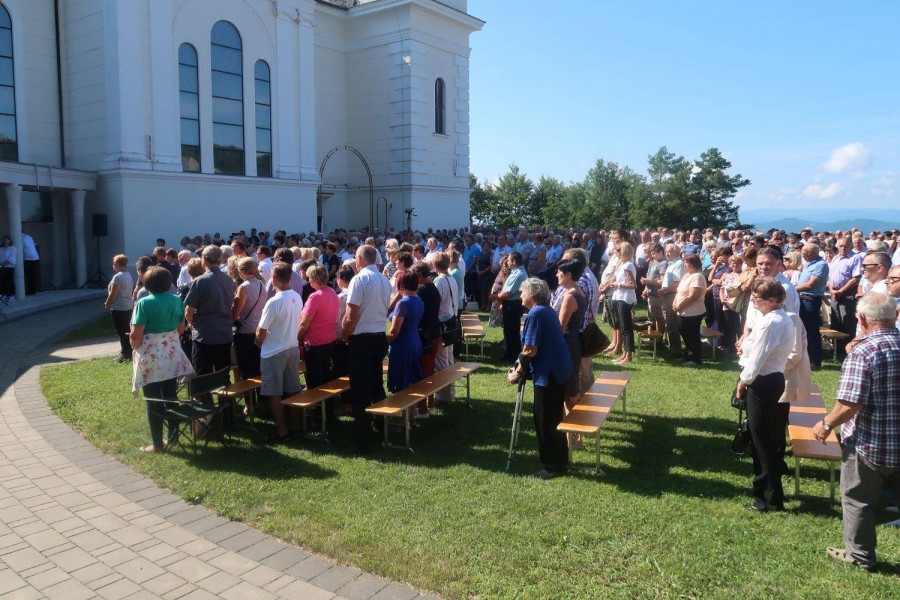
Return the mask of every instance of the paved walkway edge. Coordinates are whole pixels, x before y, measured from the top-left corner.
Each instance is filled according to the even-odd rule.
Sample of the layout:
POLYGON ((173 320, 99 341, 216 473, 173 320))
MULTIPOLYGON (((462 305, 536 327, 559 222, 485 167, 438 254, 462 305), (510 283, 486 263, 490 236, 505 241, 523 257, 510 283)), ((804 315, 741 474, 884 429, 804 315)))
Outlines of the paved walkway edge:
MULTIPOLYGON (((104 454, 56 416, 49 407, 39 385, 40 368, 47 363, 116 354, 117 342, 88 343, 69 347, 52 347, 45 343, 96 319, 102 312, 88 310, 75 319, 68 315, 77 314, 78 304, 40 315, 44 326, 48 320, 58 321, 52 335, 43 340, 32 338, 33 350, 26 354, 4 353, 0 358, 0 392, 11 382, 14 394, 4 393, 0 405, 0 454, 13 463, 17 461, 8 455, 21 456, 32 465, 36 456, 23 456, 20 444, 39 439, 54 451, 40 450, 41 461, 55 471, 53 477, 76 489, 62 496, 51 496, 53 504, 74 517, 99 513, 100 506, 113 512, 138 543, 122 540, 125 552, 151 558, 149 566, 164 571, 147 581, 156 583, 180 568, 185 584, 161 594, 142 582, 140 574, 126 581, 128 574, 115 580, 118 586, 145 597, 184 598, 222 597, 227 598, 299 598, 315 600, 428 600, 436 597, 335 562, 241 524, 228 520, 203 507, 187 503, 121 463, 104 454), (13 441, 8 430, 16 431, 15 423, 19 414, 26 425, 13 441), (220 574, 214 584, 209 569, 220 574), (182 559, 181 563, 172 561, 173 556, 182 559)), ((22 467, 11 471, 0 455, 0 541, 8 530, 14 535, 19 524, 4 518, 5 506, 23 490, 40 489, 40 484, 9 488, 6 483, 32 479, 22 467)), ((41 597, 52 597, 47 590, 34 586, 27 570, 14 572, 11 577, 8 570, 0 570, 0 597, 11 591, 5 581, 16 579, 25 584, 14 591, 40 590, 41 597)), ((117 530, 107 531, 87 518, 75 530, 77 536, 110 538, 117 530)), ((91 594, 74 594, 71 585, 58 597, 132 597, 105 593, 108 584, 91 594)), ((117 566, 104 565, 101 554, 97 571, 112 581, 117 566)), ((4 333, 17 326, 31 332, 29 322, 39 317, 29 317, 9 326, 4 333)), ((74 572, 70 583, 87 593, 95 588, 79 583, 74 572)), ((0 542, 0 566, 9 565, 6 551, 0 542)), ((66 543, 77 547, 77 540, 66 543)), ((21 593, 20 597, 38 597, 21 593)))

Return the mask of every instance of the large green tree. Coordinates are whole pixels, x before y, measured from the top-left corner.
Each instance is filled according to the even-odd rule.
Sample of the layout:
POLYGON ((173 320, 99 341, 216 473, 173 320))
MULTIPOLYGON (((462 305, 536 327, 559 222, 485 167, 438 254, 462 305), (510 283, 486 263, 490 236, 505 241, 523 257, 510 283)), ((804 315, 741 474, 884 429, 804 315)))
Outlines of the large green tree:
POLYGON ((470 173, 469 178, 471 191, 470 196, 470 223, 486 226, 494 226, 496 223, 496 205, 492 188, 488 185, 482 185, 474 174, 470 173))
POLYGON ((522 226, 532 226, 540 224, 542 220, 541 210, 536 201, 533 181, 520 171, 519 167, 514 163, 509 166, 509 171, 500 178, 496 186, 493 186, 493 197, 495 204, 495 224, 500 227, 511 228, 522 226))
POLYGON ((750 180, 738 175, 729 175, 725 172, 733 166, 721 153, 718 148, 713 147, 702 154, 699 160, 695 162, 691 181, 693 192, 692 213, 696 217, 699 226, 716 228, 733 227, 739 225, 738 206, 731 201, 741 188, 750 184, 750 180))

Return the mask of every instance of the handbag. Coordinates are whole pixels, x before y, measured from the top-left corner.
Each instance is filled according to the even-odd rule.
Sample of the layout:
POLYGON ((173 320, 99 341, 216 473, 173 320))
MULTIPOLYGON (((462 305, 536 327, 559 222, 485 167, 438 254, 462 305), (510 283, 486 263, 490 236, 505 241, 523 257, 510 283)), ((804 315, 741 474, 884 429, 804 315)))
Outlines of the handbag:
POLYGON ((749 430, 748 419, 742 419, 742 411, 740 411, 738 419, 738 427, 731 445, 731 452, 736 455, 741 456, 745 454, 751 443, 751 436, 749 430))
MULTIPOLYGON (((463 341, 463 331, 457 314, 444 321, 439 322, 439 328, 442 346, 447 347, 452 346, 463 341)), ((456 308, 456 304, 452 290, 452 286, 448 282, 451 298, 451 305, 456 308)))
POLYGON ((591 357, 597 355, 611 343, 609 339, 599 327, 594 319, 592 320, 585 329, 581 332, 580 337, 582 353, 582 357, 591 357))

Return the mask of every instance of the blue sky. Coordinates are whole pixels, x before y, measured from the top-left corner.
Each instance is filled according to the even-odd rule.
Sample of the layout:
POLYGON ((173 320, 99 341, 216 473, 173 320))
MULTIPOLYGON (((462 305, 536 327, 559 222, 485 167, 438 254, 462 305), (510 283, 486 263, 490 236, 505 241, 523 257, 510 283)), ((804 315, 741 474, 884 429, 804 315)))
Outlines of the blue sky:
POLYGON ((488 22, 482 31, 471 36, 471 171, 481 179, 494 180, 514 161, 536 181, 542 173, 567 181, 580 181, 598 157, 645 172, 648 156, 664 144, 672 151, 692 159, 711 146, 719 147, 740 173, 752 181, 737 200, 744 210, 766 208, 805 209, 875 208, 900 204, 900 1, 740 2, 637 2, 516 0, 469 0, 469 13, 488 22))

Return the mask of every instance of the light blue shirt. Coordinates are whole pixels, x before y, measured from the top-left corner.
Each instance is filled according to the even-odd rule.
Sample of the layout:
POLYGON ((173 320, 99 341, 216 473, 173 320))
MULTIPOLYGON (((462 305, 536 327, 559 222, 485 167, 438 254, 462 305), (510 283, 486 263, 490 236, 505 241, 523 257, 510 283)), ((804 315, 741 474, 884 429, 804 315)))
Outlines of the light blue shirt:
POLYGON ((510 273, 501 291, 501 292, 509 292, 510 296, 505 300, 510 301, 521 300, 520 286, 527 278, 527 272, 523 266, 516 266, 510 273))
POLYGON ((813 288, 803 291, 801 294, 821 297, 826 291, 829 272, 829 268, 827 263, 821 256, 805 265, 798 278, 798 286, 807 283, 812 277, 816 277, 819 281, 813 288))
POLYGON ((680 281, 685 272, 683 262, 679 257, 674 260, 669 262, 663 277, 661 287, 664 288, 668 288, 676 282, 680 281))
POLYGON ((563 249, 560 243, 559 245, 552 245, 546 254, 546 261, 551 264, 556 262, 560 260, 563 253, 563 249))

